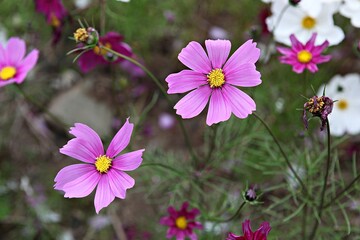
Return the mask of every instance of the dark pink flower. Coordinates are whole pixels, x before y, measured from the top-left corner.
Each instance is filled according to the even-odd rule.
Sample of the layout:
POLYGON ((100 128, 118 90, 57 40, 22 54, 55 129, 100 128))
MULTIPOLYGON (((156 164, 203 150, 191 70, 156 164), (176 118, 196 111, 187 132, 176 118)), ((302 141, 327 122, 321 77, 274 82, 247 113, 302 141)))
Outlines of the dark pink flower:
POLYGON ((318 64, 330 61, 331 57, 330 55, 321 55, 325 48, 327 48, 330 42, 326 41, 319 46, 315 46, 315 42, 317 34, 314 32, 308 42, 304 45, 296 38, 294 34, 291 35, 290 38, 292 44, 292 48, 281 47, 277 47, 277 49, 280 53, 285 55, 280 57, 280 62, 286 64, 293 66, 293 71, 299 74, 303 72, 307 68, 310 72, 314 73, 318 71, 317 63, 318 64))
POLYGON ((53 44, 57 43, 60 38, 64 21, 66 17, 68 14, 61 0, 35 0, 35 3, 36 11, 43 14, 45 17, 48 24, 53 27, 53 44))
POLYGON ((174 207, 170 206, 168 209, 169 216, 161 218, 160 224, 164 225, 169 226, 166 237, 169 239, 175 236, 177 240, 184 240, 187 236, 192 240, 197 240, 197 235, 193 231, 193 229, 203 229, 202 223, 194 221, 195 217, 200 214, 199 210, 195 208, 189 211, 187 209, 189 205, 188 202, 184 202, 180 210, 178 212, 174 207))
MULTIPOLYGON (((82 72, 86 73, 94 68, 98 65, 116 64, 121 62, 125 59, 117 57, 111 53, 97 46, 96 47, 88 51, 81 55, 81 56, 78 60, 78 64, 82 72)), ((99 38, 99 45, 102 45, 126 56, 131 57, 132 55, 132 51, 129 45, 123 42, 123 36, 116 32, 108 32, 106 35, 99 38)))
POLYGON ((232 233, 229 233, 226 239, 227 240, 267 240, 267 236, 271 229, 271 228, 268 222, 263 222, 258 229, 254 232, 253 233, 250 224, 250 220, 245 220, 242 224, 243 236, 238 236, 232 233))
POLYGON ((34 67, 36 63, 38 58, 39 52, 37 49, 33 50, 25 57, 26 50, 26 46, 25 41, 21 39, 16 37, 11 37, 4 48, 0 43, 0 88, 6 85, 15 83, 20 84, 24 81, 29 71, 34 67))

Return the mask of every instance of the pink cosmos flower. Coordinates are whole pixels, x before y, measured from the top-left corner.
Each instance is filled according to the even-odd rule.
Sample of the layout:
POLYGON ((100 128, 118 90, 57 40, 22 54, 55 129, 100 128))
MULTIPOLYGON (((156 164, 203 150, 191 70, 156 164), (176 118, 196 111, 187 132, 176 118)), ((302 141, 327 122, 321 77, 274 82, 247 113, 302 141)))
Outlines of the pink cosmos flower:
POLYGON ((53 27, 53 44, 56 44, 60 38, 61 37, 62 27, 64 23, 65 18, 68 14, 61 0, 35 0, 35 3, 36 11, 43 14, 45 17, 48 24, 53 27))
POLYGON ((268 222, 263 222, 258 229, 254 232, 253 233, 250 224, 250 220, 245 220, 242 224, 243 236, 238 236, 232 233, 229 233, 226 239, 227 240, 266 240, 267 238, 268 233, 270 232, 271 228, 268 222))
POLYGON ((255 62, 259 59, 260 51, 250 39, 237 49, 233 55, 228 59, 231 47, 231 42, 227 40, 205 40, 207 54, 199 43, 192 41, 180 52, 178 59, 192 70, 184 70, 178 73, 169 75, 166 79, 169 87, 168 94, 191 92, 181 99, 174 107, 176 113, 180 115, 185 119, 194 117, 200 114, 209 101, 208 112, 206 122, 209 126, 213 124, 228 120, 232 113, 239 118, 245 118, 254 111, 256 110, 256 105, 252 98, 251 98, 235 86, 250 87, 256 86, 261 83, 260 74, 256 69, 255 62))
POLYGON ((290 38, 292 44, 292 48, 281 47, 277 47, 277 49, 280 53, 285 55, 280 57, 280 62, 286 64, 293 65, 293 71, 299 74, 303 72, 307 68, 310 72, 314 73, 318 71, 317 63, 318 64, 330 61, 331 57, 330 55, 321 55, 324 49, 328 47, 329 43, 327 40, 319 46, 315 46, 315 42, 317 34, 315 32, 304 46, 296 37, 293 33, 290 38))
POLYGON ((68 166, 59 171, 54 181, 56 182, 54 186, 55 189, 65 191, 65 198, 80 198, 88 196, 97 186, 94 202, 97 214, 103 208, 108 206, 116 197, 123 199, 126 197, 126 190, 133 187, 135 183, 134 179, 124 172, 134 170, 139 167, 142 161, 142 156, 144 149, 118 155, 129 143, 133 129, 133 125, 127 120, 112 140, 105 154, 101 140, 97 133, 85 124, 77 123, 70 129, 70 133, 76 137, 70 140, 64 147, 60 149, 60 153, 77 159, 85 163, 82 164, 76 164, 68 166))
MULTIPOLYGON (((88 72, 94 68, 99 65, 115 64, 120 63, 125 60, 123 58, 119 58, 115 56, 111 53, 107 51, 96 46, 93 50, 88 51, 81 55, 78 60, 78 64, 80 68, 84 73, 88 72)), ((131 47, 127 44, 123 42, 123 36, 116 32, 108 32, 106 35, 99 38, 99 44, 102 45, 129 57, 132 57, 132 52, 131 47)))
POLYGON ((166 237, 169 239, 175 236, 177 240, 184 240, 187 236, 192 240, 197 240, 197 235, 193 231, 193 229, 203 229, 202 223, 194 221, 195 217, 200 214, 199 210, 195 208, 189 211, 187 209, 189 205, 189 202, 184 202, 180 210, 178 212, 175 208, 171 206, 168 209, 169 216, 161 218, 160 224, 164 225, 169 226, 166 237))
POLYGON ((11 37, 7 43, 7 46, 3 47, 0 43, 0 87, 10 84, 14 83, 21 84, 24 80, 28 72, 34 67, 36 63, 38 58, 39 52, 38 50, 32 50, 24 59, 26 48, 25 41, 21 39, 16 37, 11 37))

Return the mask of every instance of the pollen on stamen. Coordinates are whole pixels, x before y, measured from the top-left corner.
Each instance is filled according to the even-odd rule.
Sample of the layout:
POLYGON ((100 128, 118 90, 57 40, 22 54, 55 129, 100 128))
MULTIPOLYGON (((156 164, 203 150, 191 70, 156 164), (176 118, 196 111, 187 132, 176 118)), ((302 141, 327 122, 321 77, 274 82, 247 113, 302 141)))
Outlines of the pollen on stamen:
POLYGON ((297 56, 299 62, 304 63, 308 63, 312 60, 312 56, 311 52, 310 52, 306 50, 303 50, 299 52, 297 56))
POLYGON ((302 26, 307 29, 310 29, 314 28, 315 24, 316 24, 316 20, 313 18, 309 16, 305 16, 307 17, 303 18, 302 22, 302 26))
POLYGON ((111 166, 112 159, 105 155, 103 155, 96 158, 95 166, 98 172, 99 171, 101 173, 107 173, 111 166))
POLYGON ((213 69, 207 76, 208 82, 211 88, 217 87, 221 87, 225 82, 225 76, 222 69, 213 69))

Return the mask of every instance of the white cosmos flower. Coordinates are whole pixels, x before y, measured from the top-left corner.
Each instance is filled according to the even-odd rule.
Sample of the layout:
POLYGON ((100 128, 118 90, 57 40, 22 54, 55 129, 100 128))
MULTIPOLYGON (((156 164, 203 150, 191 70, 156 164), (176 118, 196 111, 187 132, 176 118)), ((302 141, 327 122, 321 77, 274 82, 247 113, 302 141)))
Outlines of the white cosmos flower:
POLYGON ((88 7, 91 3, 93 1, 89 0, 74 0, 75 6, 80 9, 84 9, 88 7))
MULTIPOLYGON (((333 77, 330 81, 326 86, 325 92, 325 96, 329 97, 335 102, 333 108, 332 113, 328 115, 329 122, 331 135, 337 136, 341 136, 347 133, 353 135, 360 133, 360 74, 355 73, 351 73, 344 76, 337 75, 333 77)), ((318 95, 320 97, 323 93, 324 85, 319 88, 318 95)))
POLYGON ((339 8, 339 3, 334 1, 316 0, 302 0, 298 6, 292 6, 288 4, 288 1, 284 0, 274 0, 271 7, 272 15, 271 17, 267 18, 266 22, 268 26, 269 30, 273 31, 275 40, 290 46, 291 44, 289 37, 291 34, 295 34, 296 38, 304 44, 310 39, 311 35, 315 32, 318 33, 315 44, 318 45, 327 40, 329 41, 330 45, 336 45, 342 41, 345 37, 344 33, 340 27, 334 25, 333 14, 337 12, 339 8))
POLYGON ((341 14, 346 17, 350 18, 351 22, 351 24, 355 27, 360 28, 360 0, 345 0, 344 4, 340 7, 340 14, 341 14))

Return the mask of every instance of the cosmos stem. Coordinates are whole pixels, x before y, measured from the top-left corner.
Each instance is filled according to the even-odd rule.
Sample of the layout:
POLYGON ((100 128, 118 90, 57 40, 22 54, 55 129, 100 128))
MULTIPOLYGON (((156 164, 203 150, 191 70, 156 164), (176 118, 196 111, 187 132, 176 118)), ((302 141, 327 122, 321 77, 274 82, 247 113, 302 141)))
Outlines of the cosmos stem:
POLYGON ((324 178, 323 183, 320 201, 317 212, 318 212, 318 219, 316 219, 309 239, 312 240, 315 238, 317 229, 318 229, 319 224, 320 220, 321 222, 322 212, 324 208, 324 201, 326 190, 328 179, 329 172, 330 168, 331 158, 330 152, 331 154, 331 139, 329 122, 327 118, 326 117, 327 135, 327 153, 326 170, 324 178))
MULTIPOLYGON (((134 59, 130 57, 124 55, 113 50, 112 49, 105 46, 101 46, 102 49, 128 61, 134 64, 139 67, 153 80, 164 96, 170 106, 173 107, 174 105, 173 103, 166 92, 164 88, 161 84, 159 80, 152 74, 152 72, 143 65, 134 59)), ((198 166, 198 162, 199 160, 194 151, 191 144, 189 136, 186 130, 182 120, 177 114, 176 118, 180 125, 183 134, 185 139, 185 142, 192 158, 194 161, 195 166, 198 166)))
POLYGON ((281 145, 276 137, 270 128, 264 120, 254 112, 251 114, 253 115, 264 125, 266 129, 269 133, 278 147, 285 160, 285 161, 289 168, 292 173, 295 177, 299 183, 301 185, 302 189, 308 197, 311 197, 305 185, 295 170, 290 161, 288 157, 281 146, 281 145))
POLYGON ((219 222, 229 222, 237 218, 239 215, 242 209, 246 204, 246 201, 243 201, 241 205, 239 207, 235 213, 235 214, 230 217, 226 219, 211 218, 209 219, 210 221, 219 222))
POLYGON ((25 93, 20 87, 14 84, 8 87, 10 88, 15 92, 18 94, 22 95, 24 99, 25 99, 37 108, 42 112, 46 114, 52 121, 66 133, 67 136, 68 134, 68 126, 58 118, 47 110, 46 108, 36 101, 33 98, 26 94, 25 93))

